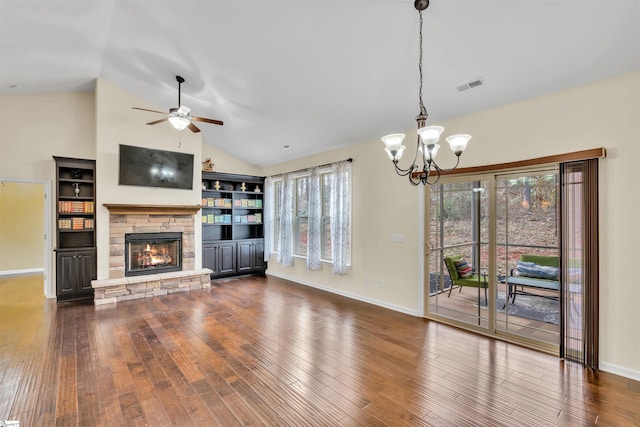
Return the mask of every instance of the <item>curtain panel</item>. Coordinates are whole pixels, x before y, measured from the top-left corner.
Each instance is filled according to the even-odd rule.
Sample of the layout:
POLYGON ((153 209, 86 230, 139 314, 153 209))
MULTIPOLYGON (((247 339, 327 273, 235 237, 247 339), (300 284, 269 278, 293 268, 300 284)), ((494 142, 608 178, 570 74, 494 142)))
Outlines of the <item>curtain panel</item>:
POLYGON ((283 177, 281 197, 280 198, 281 213, 280 228, 277 261, 283 265, 289 267, 294 265, 293 252, 293 192, 295 181, 290 174, 285 174, 283 177))
POLYGON ((308 229, 307 252, 307 260, 306 265, 307 269, 313 271, 321 269, 321 251, 322 237, 321 233, 322 211, 322 206, 321 202, 322 198, 320 172, 318 167, 315 167, 310 170, 308 181, 309 185, 308 190, 308 229))
POLYGON ((275 190, 272 176, 265 179, 264 208, 264 242, 265 246, 264 255, 264 261, 268 263, 274 251, 274 234, 273 223, 275 216, 275 201, 274 192, 275 190))
POLYGON ((350 243, 351 215, 351 162, 344 161, 332 164, 334 176, 332 184, 330 208, 331 212, 331 242, 333 258, 333 266, 332 270, 333 274, 342 275, 346 275, 349 265, 350 243))

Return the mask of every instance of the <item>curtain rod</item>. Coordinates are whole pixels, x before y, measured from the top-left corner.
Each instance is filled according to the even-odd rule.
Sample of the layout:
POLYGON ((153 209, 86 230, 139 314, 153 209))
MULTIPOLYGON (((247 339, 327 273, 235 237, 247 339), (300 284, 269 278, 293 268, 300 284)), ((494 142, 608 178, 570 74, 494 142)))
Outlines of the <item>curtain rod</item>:
MULTIPOLYGON (((314 167, 322 168, 325 167, 330 166, 335 163, 339 163, 340 161, 335 161, 337 162, 328 163, 316 166, 314 166, 297 170, 286 172, 281 173, 274 175, 271 176, 274 177, 279 177, 287 173, 291 174, 294 173, 302 172, 307 171, 314 167)), ((347 158, 349 159, 341 160, 341 161, 345 161, 350 163, 354 162, 352 158, 347 158)))

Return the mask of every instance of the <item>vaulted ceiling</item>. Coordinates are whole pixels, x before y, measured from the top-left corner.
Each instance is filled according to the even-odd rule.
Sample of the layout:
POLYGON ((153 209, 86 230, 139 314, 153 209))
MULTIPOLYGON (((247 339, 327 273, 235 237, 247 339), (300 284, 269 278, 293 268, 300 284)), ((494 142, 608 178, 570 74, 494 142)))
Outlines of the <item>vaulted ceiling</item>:
MULTIPOLYGON (((257 166, 265 166, 356 143, 375 140, 388 133, 413 129, 418 111, 418 14, 411 0, 208 0, 0 0, 0 94, 92 90, 97 76, 105 79, 164 111, 177 105, 176 75, 183 75, 182 103, 192 108, 193 115, 224 120, 224 126, 200 124, 204 142, 257 166)), ((424 98, 432 123, 640 69, 640 1, 636 0, 433 0, 424 14, 424 98), (460 92, 458 86, 482 78, 484 85, 460 92)), ((143 123, 159 118, 152 113, 134 111, 143 123)), ((166 123, 167 132, 177 132, 166 123)))

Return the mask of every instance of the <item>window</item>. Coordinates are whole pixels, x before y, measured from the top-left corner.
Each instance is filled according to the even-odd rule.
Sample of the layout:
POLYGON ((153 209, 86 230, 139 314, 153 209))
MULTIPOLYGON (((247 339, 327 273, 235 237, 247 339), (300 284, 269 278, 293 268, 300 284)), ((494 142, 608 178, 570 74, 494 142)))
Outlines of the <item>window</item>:
POLYGON ((295 209, 295 230, 294 237, 296 242, 294 251, 297 256, 306 256, 308 245, 308 226, 309 222, 308 215, 309 196, 308 191, 308 177, 296 178, 295 209))
POLYGON ((334 264, 335 274, 345 274, 346 267, 350 265, 351 257, 351 173, 350 162, 342 162, 349 165, 340 169, 333 167, 326 167, 314 173, 315 179, 310 179, 311 174, 307 172, 298 174, 290 181, 293 187, 293 197, 288 208, 292 211, 291 244, 283 244, 282 240, 287 233, 283 233, 281 220, 285 214, 287 207, 282 205, 283 178, 273 178, 272 190, 265 189, 273 192, 273 218, 264 220, 271 221, 270 235, 273 239, 272 247, 267 249, 268 253, 282 251, 282 247, 291 247, 293 256, 307 258, 307 267, 312 270, 319 268, 320 261, 335 263, 338 257, 339 265, 337 272, 334 264), (335 252, 334 241, 339 241, 341 250, 335 252), (313 265, 318 267, 309 267, 311 259, 313 265), (337 173, 341 174, 340 179, 336 179, 337 173), (319 185, 317 180, 319 175, 319 185), (313 235, 314 239, 309 238, 313 235))

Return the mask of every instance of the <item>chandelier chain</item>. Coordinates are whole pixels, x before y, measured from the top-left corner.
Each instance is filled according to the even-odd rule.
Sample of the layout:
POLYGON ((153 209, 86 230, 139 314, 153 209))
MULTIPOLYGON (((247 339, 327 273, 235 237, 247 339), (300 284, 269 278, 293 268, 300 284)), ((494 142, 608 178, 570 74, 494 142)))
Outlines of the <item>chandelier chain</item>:
POLYGON ((423 103, 423 72, 422 68, 423 58, 423 21, 422 10, 419 10, 419 62, 418 66, 419 72, 419 108, 420 114, 425 115, 426 111, 425 107, 423 103))

